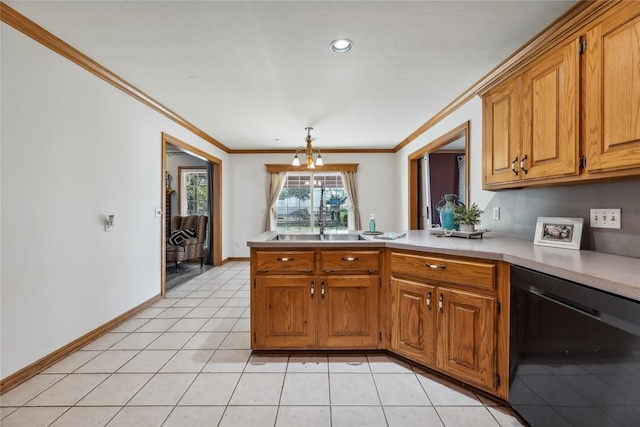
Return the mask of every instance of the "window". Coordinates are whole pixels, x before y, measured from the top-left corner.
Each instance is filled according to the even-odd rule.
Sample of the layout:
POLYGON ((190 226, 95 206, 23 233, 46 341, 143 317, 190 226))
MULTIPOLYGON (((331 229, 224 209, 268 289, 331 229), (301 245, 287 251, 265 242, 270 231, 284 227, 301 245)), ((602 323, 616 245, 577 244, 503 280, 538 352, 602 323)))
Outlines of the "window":
POLYGON ((349 201, 340 173, 300 173, 288 172, 285 183, 280 193, 276 206, 276 231, 283 232, 314 232, 318 230, 323 221, 325 233, 347 232, 348 228, 348 215, 349 201))
POLYGON ((179 167, 179 192, 180 213, 182 216, 195 215, 208 215, 208 206, 207 175, 206 168, 202 167, 179 167))

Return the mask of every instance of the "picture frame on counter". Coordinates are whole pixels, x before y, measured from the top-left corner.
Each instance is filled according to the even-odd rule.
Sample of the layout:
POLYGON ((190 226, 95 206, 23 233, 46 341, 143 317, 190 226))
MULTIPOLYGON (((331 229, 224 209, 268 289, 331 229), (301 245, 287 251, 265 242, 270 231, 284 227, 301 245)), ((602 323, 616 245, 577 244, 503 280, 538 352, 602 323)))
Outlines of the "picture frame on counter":
POLYGON ((536 227, 534 241, 534 245, 555 247, 578 250, 580 249, 583 224, 583 218, 546 217, 538 217, 536 227))

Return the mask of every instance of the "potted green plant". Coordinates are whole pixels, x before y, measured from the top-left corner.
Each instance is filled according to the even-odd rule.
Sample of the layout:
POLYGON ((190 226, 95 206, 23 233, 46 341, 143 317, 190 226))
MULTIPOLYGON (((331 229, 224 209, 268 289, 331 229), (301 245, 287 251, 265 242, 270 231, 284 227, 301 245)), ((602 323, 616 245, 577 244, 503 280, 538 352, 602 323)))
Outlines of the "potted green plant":
POLYGON ((468 208, 463 205, 457 206, 454 211, 454 220, 459 226, 460 231, 467 232, 471 232, 475 231, 475 226, 481 222, 480 216, 484 211, 479 209, 476 203, 474 203, 468 208))

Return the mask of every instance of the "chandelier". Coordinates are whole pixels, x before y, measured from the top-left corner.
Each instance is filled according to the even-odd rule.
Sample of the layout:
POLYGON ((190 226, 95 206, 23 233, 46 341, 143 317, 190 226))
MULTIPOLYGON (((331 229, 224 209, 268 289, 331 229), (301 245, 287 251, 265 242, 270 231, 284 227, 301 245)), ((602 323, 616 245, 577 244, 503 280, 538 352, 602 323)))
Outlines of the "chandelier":
POLYGON ((310 131, 314 129, 311 127, 307 127, 304 129, 308 132, 305 140, 306 142, 306 147, 300 146, 296 148, 295 155, 292 162, 292 166, 301 166, 301 159, 303 159, 309 169, 313 169, 317 166, 323 166, 323 161, 318 147, 313 147, 312 142, 315 138, 311 138, 310 131))

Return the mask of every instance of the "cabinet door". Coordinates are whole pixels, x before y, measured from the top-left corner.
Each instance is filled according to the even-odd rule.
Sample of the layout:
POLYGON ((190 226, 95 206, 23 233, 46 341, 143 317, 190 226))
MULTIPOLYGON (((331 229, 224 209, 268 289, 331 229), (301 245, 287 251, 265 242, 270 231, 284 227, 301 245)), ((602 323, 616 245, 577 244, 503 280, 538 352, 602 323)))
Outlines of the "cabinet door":
POLYGON ((589 172, 616 170, 640 166, 640 70, 637 66, 640 62, 640 2, 626 2, 621 7, 587 32, 586 75, 585 74, 586 166, 589 172))
POLYGON ((486 388, 495 388, 496 363, 495 358, 496 349, 495 345, 496 325, 496 298, 452 289, 438 288, 438 300, 437 347, 437 366, 445 371, 454 375, 466 382, 477 384, 486 388))
POLYGON ((436 291, 434 286, 400 279, 392 278, 393 305, 392 309, 393 317, 392 340, 391 344, 394 351, 410 359, 430 365, 434 365, 434 358, 437 304, 436 291))
POLYGON ((252 301, 252 308, 251 312, 254 333, 252 349, 275 348, 303 348, 314 347, 316 343, 316 309, 315 292, 316 287, 315 276, 263 276, 255 278, 255 297, 252 301))
POLYGON ((484 97, 483 118, 483 137, 484 183, 485 187, 517 181, 521 179, 519 168, 521 141, 520 123, 521 77, 515 77, 501 84, 495 88, 484 97))
POLYGON ((522 76, 523 100, 522 114, 523 120, 523 148, 519 166, 523 180, 546 178, 579 174, 579 121, 579 39, 576 38, 569 43, 561 45, 534 62, 532 66, 524 71, 522 76))
POLYGON ((315 293, 318 301, 318 346, 326 348, 358 348, 377 348, 379 330, 378 329, 378 312, 377 297, 379 282, 379 275, 355 275, 351 276, 324 276, 319 278, 320 286, 315 293))

